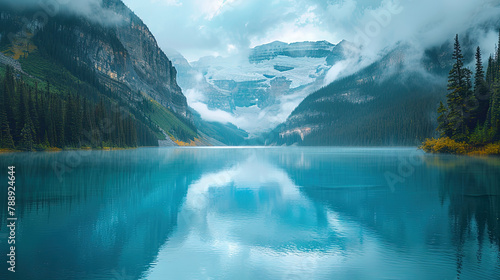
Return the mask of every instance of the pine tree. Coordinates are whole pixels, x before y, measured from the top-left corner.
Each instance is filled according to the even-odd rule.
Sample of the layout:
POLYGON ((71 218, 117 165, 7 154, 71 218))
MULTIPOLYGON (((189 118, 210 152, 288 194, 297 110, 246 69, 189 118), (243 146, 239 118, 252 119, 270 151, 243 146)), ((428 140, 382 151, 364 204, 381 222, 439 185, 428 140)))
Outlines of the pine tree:
POLYGON ((51 145, 48 138, 48 134, 47 131, 45 131, 43 139, 42 145, 44 148, 48 148, 52 146, 51 145))
POLYGON ((55 140, 56 146, 61 148, 65 147, 65 134, 64 127, 65 129, 64 120, 64 108, 62 100, 58 99, 55 99, 54 102, 54 124, 55 140))
MULTIPOLYGON (((15 74, 13 67, 7 66, 4 77, 0 77, 0 148, 31 150, 40 148, 59 147, 80 147, 85 144, 94 147, 106 145, 124 147, 133 147, 144 144, 155 145, 157 140, 155 134, 151 129, 153 125, 147 117, 140 115, 136 118, 137 108, 130 107, 135 117, 129 112, 122 112, 112 109, 122 104, 112 102, 113 98, 118 98, 117 93, 103 87, 99 89, 80 83, 71 89, 77 92, 52 92, 52 85, 47 82, 45 89, 39 91, 39 85, 36 81, 34 86, 24 82, 22 74, 15 74), (100 99, 97 104, 93 102, 100 99)), ((97 80, 95 86, 99 84, 97 80)))
POLYGON ((470 70, 464 67, 463 58, 459 41, 458 34, 455 36, 454 51, 452 57, 455 62, 449 74, 448 81, 448 88, 449 92, 447 96, 448 112, 447 119, 451 130, 452 138, 459 140, 463 140, 467 134, 469 117, 472 109, 470 105, 472 99, 470 77, 472 73, 470 70))
POLYGON ((485 80, 488 88, 490 89, 494 82, 494 76, 493 72, 494 64, 494 60, 492 56, 490 54, 488 61, 487 69, 486 74, 485 80))
POLYGON ((4 90, 4 95, 5 109, 9 126, 12 132, 16 132, 16 120, 14 112, 14 108, 16 104, 15 91, 15 84, 13 70, 12 66, 7 66, 5 76, 3 80, 4 90))
POLYGON ((496 49, 495 60, 494 74, 495 80, 496 82, 496 79, 500 79, 500 43, 500 30, 499 28, 498 44, 496 49))
POLYGON ((492 129, 496 130, 497 133, 500 133, 500 85, 496 84, 494 87, 493 92, 491 99, 489 115, 490 116, 490 120, 489 122, 492 129))
POLYGON ((484 73, 481 56, 481 51, 479 45, 477 48, 475 57, 476 61, 475 81, 474 90, 474 95, 477 101, 477 105, 473 113, 473 119, 475 119, 479 125, 483 125, 485 122, 487 113, 489 108, 490 98, 490 92, 488 88, 484 79, 484 73))
POLYGON ((5 88, 1 87, 0 88, 0 142, 0 147, 2 148, 13 149, 15 148, 13 139, 11 133, 6 111, 6 106, 8 106, 8 104, 6 104, 5 88))
POLYGON ((447 118, 448 111, 446 107, 444 106, 443 102, 440 102, 440 104, 437 113, 438 111, 439 116, 438 117, 438 126, 437 130, 440 132, 440 136, 445 137, 450 137, 452 133, 451 132, 447 118))
POLYGON ((15 147, 8 121, 7 116, 5 112, 5 105, 3 101, 3 99, 1 103, 0 114, 0 146, 1 148, 14 149, 15 147))
POLYGON ((458 105, 463 101, 457 99, 461 98, 460 90, 466 85, 463 78, 463 58, 460 47, 458 39, 458 34, 455 40, 453 56, 452 57, 455 62, 449 74, 448 83, 448 90, 451 91, 447 96, 448 98, 448 104, 450 108, 454 113, 459 110, 458 105))
POLYGON ((22 130, 20 134, 21 140, 20 144, 21 148, 27 151, 32 151, 34 147, 35 141, 34 137, 35 133, 35 131, 33 123, 29 114, 29 110, 24 113, 26 114, 25 119, 25 123, 22 130))

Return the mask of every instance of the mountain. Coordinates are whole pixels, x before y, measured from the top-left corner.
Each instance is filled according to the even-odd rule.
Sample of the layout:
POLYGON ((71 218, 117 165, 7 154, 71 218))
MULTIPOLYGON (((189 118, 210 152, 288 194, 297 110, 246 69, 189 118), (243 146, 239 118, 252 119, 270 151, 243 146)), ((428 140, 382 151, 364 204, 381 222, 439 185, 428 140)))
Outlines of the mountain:
POLYGON ((406 45, 400 45, 377 61, 351 75, 336 81, 308 96, 291 114, 284 123, 278 126, 267 139, 268 144, 281 145, 408 145, 418 145, 423 139, 435 135, 437 103, 442 99, 446 90, 446 81, 445 70, 451 66, 451 55, 449 51, 442 53, 445 46, 427 51, 425 56, 419 61, 410 61, 411 48, 406 45))
MULTIPOLYGON (((391 49, 385 50, 385 54, 351 74, 338 79, 309 95, 298 105, 282 124, 278 126, 262 140, 269 145, 307 145, 326 146, 330 145, 363 146, 387 146, 391 145, 418 146, 427 138, 437 137, 437 110, 440 101, 446 102, 448 74, 453 64, 452 54, 453 44, 451 38, 443 38, 443 40, 432 47, 422 50, 419 44, 401 42, 391 49)), ((477 28, 473 27, 461 36, 464 65, 470 68, 474 66, 474 53, 481 40, 477 37, 477 28)), ((481 27, 485 31, 498 29, 498 21, 481 27)), ((354 60, 354 67, 362 65, 361 61, 354 60)), ((344 51, 352 50, 351 46, 345 45, 344 51)))
MULTIPOLYGON (((200 135, 207 144, 216 146, 223 145, 237 146, 245 144, 246 139, 249 135, 245 131, 238 128, 231 123, 210 121, 204 120, 198 112, 192 108, 194 121, 200 135)), ((188 61, 178 52, 172 49, 167 49, 166 51, 178 72, 178 84, 186 93, 194 90, 202 92, 216 100, 225 100, 225 96, 215 89, 212 85, 207 82, 199 72, 192 68, 188 61)), ((212 103, 215 107, 219 106, 223 106, 223 104, 212 103)), ((192 105, 196 105, 196 100, 190 104, 192 105)))
POLYGON ((257 46, 251 50, 249 57, 250 63, 259 63, 277 58, 278 56, 295 57, 305 57, 320 58, 327 57, 336 46, 326 41, 310 42, 297 42, 288 44, 279 41, 275 41, 268 44, 257 46))
POLYGON ((254 135, 270 130, 280 123, 284 121, 294 108, 309 94, 323 86, 323 81, 328 71, 335 62, 343 58, 341 49, 345 42, 335 45, 325 41, 288 43, 276 41, 247 50, 241 50, 239 54, 228 57, 204 57, 195 62, 189 63, 177 54, 177 59, 173 59, 174 64, 179 71, 178 80, 184 91, 195 90, 203 97, 190 101, 190 105, 199 110, 196 105, 204 104, 203 110, 221 110, 231 114, 231 120, 220 119, 221 122, 231 121, 240 128, 254 135))
POLYGON ((39 17, 40 7, 9 1, 0 4, 0 65, 12 65, 26 82, 49 88, 60 96, 75 95, 92 103, 99 103, 99 99, 109 103, 110 107, 119 106, 121 110, 131 115, 136 122, 146 127, 158 139, 192 142, 198 137, 192 114, 188 108, 186 99, 177 83, 177 72, 171 61, 159 47, 154 36, 143 22, 121 0, 104 0, 101 4, 88 0, 90 13, 84 13, 73 7, 80 3, 61 4, 59 13, 51 14, 46 17, 39 17), (83 86, 89 90, 80 90, 83 86))

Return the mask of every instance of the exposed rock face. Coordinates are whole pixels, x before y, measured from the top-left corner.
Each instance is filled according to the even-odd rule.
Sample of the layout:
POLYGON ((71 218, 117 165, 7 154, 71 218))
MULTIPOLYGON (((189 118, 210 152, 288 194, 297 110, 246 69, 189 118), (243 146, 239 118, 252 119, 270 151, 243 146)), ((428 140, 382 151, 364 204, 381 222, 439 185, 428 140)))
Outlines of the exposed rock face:
POLYGON ((235 107, 230 95, 226 92, 216 89, 215 86, 207 82, 203 74, 191 66, 189 62, 178 52, 168 48, 166 51, 169 58, 171 59, 177 70, 177 82, 187 96, 187 90, 194 89, 202 93, 210 98, 208 105, 211 109, 220 109, 226 111, 231 111, 231 107, 235 107))
POLYGON ((46 48, 50 49, 53 44, 57 51, 49 52, 53 59, 61 63, 69 69, 85 68, 96 73, 102 83, 109 87, 121 87, 120 93, 131 91, 135 96, 140 91, 146 93, 158 102, 177 114, 191 120, 191 115, 187 108, 186 99, 176 81, 177 73, 171 62, 159 47, 154 37, 142 20, 119 0, 102 0, 102 6, 94 7, 98 15, 105 15, 112 16, 112 20, 104 18, 92 18, 74 13, 61 13, 49 18, 45 26, 34 20, 23 27, 23 23, 32 19, 30 8, 20 9, 4 7, 1 14, 2 18, 8 17, 10 23, 15 23, 19 26, 17 31, 12 27, 5 29, 12 33, 25 33, 27 27, 35 45, 44 41, 46 48))
POLYGON ((3 64, 12 66, 16 71, 23 72, 20 64, 18 61, 12 58, 6 56, 2 53, 0 53, 0 64, 3 64))
POLYGON ((120 0, 105 0, 103 6, 115 12, 123 18, 123 22, 117 22, 113 27, 117 37, 127 52, 121 55, 133 67, 129 71, 121 72, 119 79, 130 84, 132 88, 145 91, 156 100, 165 106, 185 117, 189 117, 186 99, 177 83, 176 78, 177 73, 171 62, 159 47, 155 38, 144 23, 127 7, 120 0))
POLYGON ((316 57, 314 58, 324 57, 328 56, 333 49, 334 49, 335 45, 330 43, 326 41, 310 42, 298 42, 289 44, 277 41, 271 43, 259 46, 253 48, 249 56, 249 61, 252 63, 258 63, 263 61, 272 59, 278 56, 297 57, 316 57))
MULTIPOLYGON (((304 42, 288 44, 281 42, 275 42, 253 48, 247 57, 231 57, 227 58, 215 57, 205 57, 192 63, 193 68, 204 75, 206 81, 219 91, 226 94, 220 96, 229 96, 230 103, 223 108, 214 107, 218 109, 227 110, 228 105, 231 112, 236 107, 248 107, 256 105, 261 109, 276 103, 275 97, 285 94, 289 94, 298 88, 315 82, 316 80, 321 79, 330 67, 326 62, 326 58, 331 55, 336 46, 325 41, 319 42, 304 42)), ((213 101, 218 103, 215 96, 209 96, 209 107, 213 101)))

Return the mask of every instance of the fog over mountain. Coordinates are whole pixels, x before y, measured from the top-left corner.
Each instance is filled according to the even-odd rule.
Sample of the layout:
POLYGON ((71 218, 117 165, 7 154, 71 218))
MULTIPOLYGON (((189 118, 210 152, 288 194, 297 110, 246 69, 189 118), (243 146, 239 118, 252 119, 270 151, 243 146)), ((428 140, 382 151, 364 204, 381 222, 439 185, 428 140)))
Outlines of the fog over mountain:
POLYGON ((344 41, 337 45, 332 44, 326 41, 312 42, 298 42, 289 44, 282 42, 276 41, 247 50, 245 56, 237 55, 226 57, 204 57, 197 61, 189 63, 179 53, 169 52, 174 64, 178 70, 178 80, 186 95, 190 106, 199 113, 204 120, 226 123, 232 123, 254 135, 269 131, 285 120, 297 105, 308 95, 324 85, 324 79, 332 64, 343 59, 344 47, 348 43, 344 41))
MULTIPOLYGON (((292 42, 325 40, 335 44, 344 39, 364 47, 359 55, 369 60, 373 60, 380 57, 399 42, 409 42, 416 48, 418 56, 427 48, 441 44, 443 38, 448 38, 457 33, 462 33, 472 28, 477 29, 473 33, 477 40, 484 41, 481 45, 489 46, 495 43, 494 31, 483 28, 498 20, 500 9, 500 2, 496 0, 465 0, 461 1, 445 0, 435 1, 431 0, 413 1, 384 0, 380 1, 360 0, 327 1, 321 0, 270 1, 258 0, 249 3, 245 1, 191 0, 187 1, 165 0, 124 0, 126 4, 145 21, 157 38, 160 46, 164 49, 170 48, 178 51, 192 62, 207 54, 226 56, 241 52, 243 56, 249 48, 275 41, 292 42)), ((21 9, 29 7, 44 11, 50 16, 61 11, 76 13, 101 22, 120 20, 118 15, 108 9, 103 9, 102 0, 82 0, 78 1, 58 0, 5 0, 1 2, 17 6, 21 9)), ((491 48, 485 50, 486 54, 492 52, 491 48)))
POLYGON ((103 25, 118 24, 123 21, 123 17, 114 10, 107 8, 103 5, 103 0, 80 0, 76 1, 62 0, 3 0, 1 4, 6 4, 16 8, 20 11, 25 10, 31 10, 35 9, 38 13, 34 15, 41 21, 45 21, 50 17, 63 14, 68 15, 75 14, 73 15, 83 16, 92 21, 103 25))
POLYGON ((292 42, 325 40, 335 44, 344 39, 351 42, 362 41, 357 39, 362 32, 369 36, 370 52, 375 53, 402 40, 408 41, 413 38, 424 48, 437 44, 444 37, 462 32, 472 26, 493 20, 498 13, 498 0, 466 0, 462 1, 444 0, 402 1, 388 0, 379 1, 367 0, 336 0, 332 1, 318 0, 284 0, 268 1, 264 0, 246 1, 190 0, 186 1, 126 0, 124 2, 142 18, 155 34, 161 46, 175 49, 184 55, 188 61, 194 61, 206 55, 225 56, 260 45, 275 41, 292 42))
POLYGON ((493 47, 497 39, 497 31, 494 27, 499 23, 500 2, 487 0, 473 1, 466 0, 458 2, 449 0, 435 1, 381 1, 379 5, 370 6, 360 9, 360 2, 348 1, 326 7, 326 13, 333 12, 330 17, 324 14, 328 25, 349 34, 345 38, 360 47, 358 52, 353 52, 354 56, 334 66, 331 71, 340 73, 340 75, 331 75, 330 83, 336 78, 349 75, 381 58, 399 45, 404 44, 410 47, 407 51, 406 65, 410 67, 418 67, 425 51, 430 48, 439 46, 457 34, 468 34, 470 40, 482 46, 489 46, 483 50, 485 54, 493 53, 493 47), (351 12, 350 16, 343 15, 350 20, 340 20, 335 15, 341 12, 351 12))
MULTIPOLYGON (((290 100, 288 95, 279 102, 281 109, 255 110, 254 105, 230 107, 229 100, 222 102, 223 96, 214 97, 214 88, 216 81, 227 80, 237 81, 245 71, 246 81, 258 82, 262 76, 257 69, 246 67, 252 65, 248 50, 277 41, 288 43, 325 40, 335 45, 344 40, 349 43, 343 51, 343 58, 330 65, 321 80, 320 87, 353 74, 384 57, 398 46, 405 45, 405 57, 403 66, 413 70, 418 69, 425 74, 426 70, 422 62, 425 51, 435 47, 439 47, 456 34, 467 35, 468 40, 484 47, 483 52, 485 56, 493 52, 497 36, 496 26, 500 12, 500 2, 488 0, 467 0, 458 2, 450 0, 396 1, 391 0, 375 1, 348 0, 342 1, 317 1, 313 0, 281 1, 253 1, 249 3, 234 1, 204 1, 202 6, 199 1, 150 1, 148 5, 140 5, 138 0, 125 0, 137 13, 146 15, 145 20, 157 36, 161 46, 175 49, 187 57, 186 61, 196 62, 193 68, 204 68, 202 64, 219 65, 199 72, 198 78, 204 77, 204 85, 200 90, 193 86, 183 89, 191 106, 206 119, 212 121, 230 122, 255 132, 265 130, 286 119, 286 115, 294 109, 302 99, 318 88, 309 88, 290 100), (173 24, 174 19, 191 13, 190 22, 178 21, 173 24), (212 58, 198 58, 207 54, 212 54, 212 58), (226 70, 213 71, 218 67, 226 70), (207 82, 211 90, 205 87, 207 82)), ((317 67, 323 63, 317 61, 317 67)))

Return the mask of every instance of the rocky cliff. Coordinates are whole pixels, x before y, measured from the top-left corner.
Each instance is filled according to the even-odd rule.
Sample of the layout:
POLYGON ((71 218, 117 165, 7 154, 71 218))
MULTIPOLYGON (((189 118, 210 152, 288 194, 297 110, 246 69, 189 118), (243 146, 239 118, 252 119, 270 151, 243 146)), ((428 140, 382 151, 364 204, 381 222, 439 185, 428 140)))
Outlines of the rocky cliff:
POLYGON ((151 96, 161 104, 171 109, 175 112, 185 117, 191 117, 187 108, 186 99, 177 83, 176 78, 177 73, 171 62, 159 47, 155 38, 146 25, 127 7, 119 0, 104 0, 104 7, 117 13, 123 19, 112 26, 115 32, 117 37, 125 49, 124 59, 128 59, 131 67, 125 72, 121 72, 118 79, 127 83, 133 88, 147 92, 151 96))
POLYGON ((265 60, 269 60, 279 56, 296 57, 314 57, 319 58, 328 56, 334 48, 336 46, 326 41, 310 42, 311 41, 290 43, 290 44, 278 41, 276 41, 271 43, 262 45, 257 47, 253 48, 249 56, 249 61, 253 63, 257 63, 261 62, 265 60))
POLYGON ((220 109, 232 112, 239 107, 246 107, 257 106, 262 109, 276 104, 283 95, 289 95, 305 86, 322 79, 330 67, 326 62, 326 58, 334 54, 335 45, 325 41, 313 42, 300 42, 288 44, 283 42, 277 41, 263 45, 250 49, 249 53, 226 58, 220 57, 205 57, 192 63, 192 68, 202 74, 207 82, 221 94, 208 93, 208 105, 215 109, 220 109), (225 103, 221 102, 220 98, 225 99, 225 103))
POLYGON ((186 99, 176 81, 177 73, 171 62, 159 47, 153 35, 145 24, 120 0, 105 0, 93 8, 98 17, 106 15, 110 18, 91 18, 87 15, 78 13, 74 11, 68 12, 64 4, 58 9, 62 12, 47 17, 46 22, 40 22, 35 16, 40 10, 40 6, 22 6, 2 5, 1 15, 5 22, 0 31, 5 39, 9 34, 13 34, 17 41, 23 41, 18 45, 23 45, 27 42, 42 51, 74 72, 84 71, 96 73, 102 83, 109 87, 124 86, 136 96, 139 91, 146 94, 178 115, 190 120, 191 116, 187 108, 186 99))
POLYGON ((120 0, 74 1, 62 3, 50 0, 26 1, 5 0, 0 2, 0 71, 6 65, 14 66, 18 73, 28 76, 41 88, 57 92, 63 98, 76 95, 80 98, 95 104, 110 104, 106 110, 119 107, 125 114, 131 114, 137 123, 147 131, 140 136, 148 135, 148 139, 162 140, 166 138, 190 143, 199 137, 186 99, 177 83, 177 72, 171 61, 159 47, 154 37, 145 24, 120 0), (49 2, 58 4, 50 14, 43 6, 49 2))

